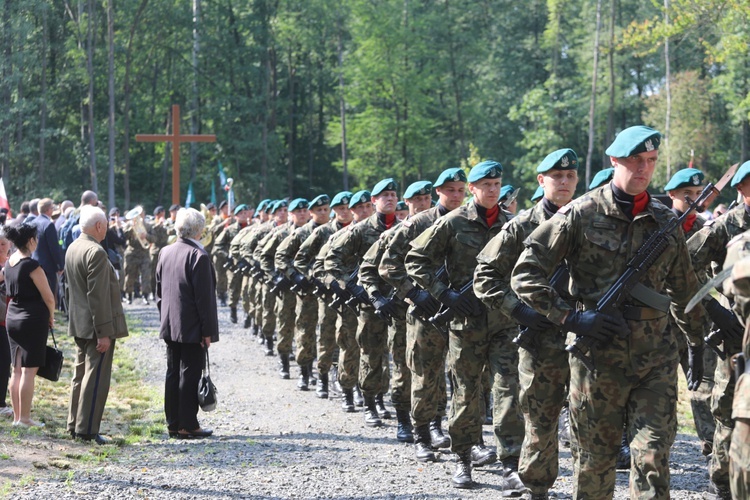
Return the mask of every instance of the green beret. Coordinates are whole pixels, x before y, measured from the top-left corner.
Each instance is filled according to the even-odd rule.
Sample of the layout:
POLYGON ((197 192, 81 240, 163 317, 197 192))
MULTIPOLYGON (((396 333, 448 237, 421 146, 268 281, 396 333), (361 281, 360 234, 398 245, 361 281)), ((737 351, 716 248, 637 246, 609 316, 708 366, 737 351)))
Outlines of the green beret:
POLYGON ((291 211, 299 209, 307 209, 309 205, 309 201, 303 198, 298 198, 291 201, 288 208, 290 212, 291 211))
POLYGON ((398 201, 396 205, 396 211, 410 210, 409 209, 409 208, 405 202, 406 201, 398 201))
POLYGON ((270 199, 263 199, 259 204, 257 208, 257 212, 260 212, 265 210, 267 206, 271 201, 270 199))
POLYGON ((467 182, 467 178, 465 173, 462 168, 455 167, 444 170, 439 176, 437 180, 433 185, 433 187, 438 187, 442 186, 445 182, 467 182))
POLYGON ((280 199, 282 200, 278 200, 275 202, 271 211, 271 214, 275 214, 279 209, 288 207, 288 202, 284 199, 280 199))
POLYGON ((660 144, 661 134, 657 130, 644 126, 634 126, 621 131, 616 137, 612 144, 605 151, 606 155, 617 158, 624 158, 644 152, 658 150, 660 144))
POLYGON ((697 187, 703 185, 704 175, 700 170, 692 168, 687 168, 679 170, 675 173, 664 188, 664 192, 686 187, 697 187))
POLYGON ((411 184, 406 190, 404 194, 404 199, 409 199, 413 197, 423 195, 427 195, 431 194, 432 188, 432 183, 428 181, 418 181, 411 184))
POLYGON ((321 194, 313 199, 310 203, 308 208, 316 208, 322 206, 329 205, 331 200, 330 201, 330 197, 326 194, 321 194))
POLYGON ((504 200, 511 194, 515 191, 515 188, 511 185, 506 185, 501 188, 499 200, 500 201, 502 202, 504 200))
POLYGON ((735 174, 731 182, 731 187, 735 188, 736 186, 744 180, 744 178, 750 175, 750 160, 741 165, 735 174))
POLYGON ((330 204, 331 208, 341 205, 348 205, 353 194, 349 191, 342 191, 335 195, 333 199, 330 204))
POLYGON ((240 204, 235 207, 234 212, 233 210, 234 215, 238 215, 241 211, 248 210, 249 210, 249 207, 245 204, 240 204))
POLYGON ((536 190, 530 199, 532 202, 536 202, 544 196, 544 191, 542 186, 538 186, 536 190))
POLYGON ((385 191, 398 191, 398 186, 395 180, 391 178, 387 178, 382 180, 375 185, 371 193, 370 192, 371 196, 376 196, 380 194, 385 191))
POLYGON ((265 210, 266 214, 270 214, 273 213, 273 209, 277 200, 269 200, 265 208, 265 210))
POLYGON ((596 188, 604 184, 609 182, 613 177, 614 172, 614 168, 610 167, 600 171, 595 175, 588 188, 591 190, 596 188))
POLYGON ((563 148, 555 151, 546 156, 537 168, 537 173, 545 173, 552 169, 563 170, 577 170, 579 164, 577 155, 574 150, 567 148, 563 148))
POLYGON ((349 203, 349 209, 354 208, 356 205, 369 202, 371 201, 371 193, 366 190, 361 190, 351 196, 349 203))
POLYGON ((477 182, 483 179, 494 179, 501 178, 503 169, 501 164, 495 161, 487 160, 475 165, 471 170, 468 177, 468 182, 473 183, 477 182))

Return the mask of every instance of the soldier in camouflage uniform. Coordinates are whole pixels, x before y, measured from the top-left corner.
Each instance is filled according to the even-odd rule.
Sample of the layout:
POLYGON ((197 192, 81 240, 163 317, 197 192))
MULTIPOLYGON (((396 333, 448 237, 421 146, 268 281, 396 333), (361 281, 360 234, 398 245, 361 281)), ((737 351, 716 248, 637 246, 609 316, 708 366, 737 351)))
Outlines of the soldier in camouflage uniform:
POLYGON ((233 219, 227 216, 227 201, 223 200, 220 204, 220 214, 217 221, 216 218, 211 228, 213 235, 212 259, 217 277, 216 292, 221 306, 226 306, 227 278, 228 273, 224 266, 225 266, 228 256, 228 245, 224 248, 217 245, 217 241, 223 230, 233 222, 233 219))
MULTIPOLYGON (((244 228, 248 225, 251 212, 249 207, 244 204, 238 204, 234 210, 234 222, 227 226, 221 233, 216 240, 215 247, 215 251, 226 255, 227 260, 231 259, 231 243, 235 236, 244 228)), ((242 282, 242 274, 233 272, 234 266, 230 266, 229 269, 221 270, 227 275, 230 312, 230 321, 237 324, 237 307, 240 298, 242 282)))
MULTIPOLYGON (((318 322, 318 301, 312 293, 311 286, 305 276, 294 267, 293 263, 296 255, 302 243, 309 237, 313 230, 330 221, 330 198, 324 194, 316 197, 308 205, 311 220, 304 225, 296 228, 281 243, 276 251, 275 262, 277 271, 282 273, 290 281, 297 296, 295 329, 296 361, 300 368, 298 388, 303 391, 307 391, 313 374, 312 364, 316 356, 316 330, 318 322)), ((295 206, 293 201, 290 207, 295 206)), ((302 207, 301 203, 296 207, 302 207)))
POLYGON ((647 190, 657 162, 660 133, 647 127, 637 126, 622 131, 606 151, 614 168, 613 182, 590 192, 562 208, 550 219, 541 223, 525 242, 526 247, 513 270, 511 285, 517 296, 552 322, 577 335, 590 337, 597 342, 589 353, 596 368, 592 374, 579 358, 571 356, 570 406, 574 453, 574 498, 613 498, 615 482, 615 464, 620 446, 623 425, 627 425, 631 445, 630 498, 669 498, 669 454, 676 432, 677 369, 678 357, 676 342, 668 326, 669 303, 680 328, 687 336, 691 368, 687 386, 695 390, 702 380, 703 340, 702 335, 704 310, 700 305, 686 316, 684 308, 699 287, 682 232, 678 229, 667 235, 670 243, 621 307, 622 317, 612 317, 596 310, 596 303, 624 272, 628 261, 650 236, 667 225, 674 216, 663 204, 649 197, 647 190), (548 279, 563 260, 570 274, 569 291, 579 303, 576 311, 550 284, 548 279), (659 295, 669 293, 669 299, 659 295))
MULTIPOLYGON (((750 229, 750 164, 746 163, 737 171, 730 185, 739 191, 744 198, 744 202, 717 219, 706 222, 703 228, 688 240, 688 246, 694 267, 699 276, 712 275, 714 270, 718 270, 726 258, 726 245, 736 236, 750 229)), ((710 492, 720 498, 731 498, 729 483, 729 450, 732 431, 734 424, 732 417, 732 402, 734 395, 735 382, 731 362, 728 355, 726 360, 717 362, 712 397, 712 412, 715 418, 716 428, 713 440, 713 452, 709 464, 710 492)), ((704 305, 712 321, 725 335, 723 347, 727 353, 736 353, 742 349, 742 328, 735 316, 722 305, 729 305, 724 297, 721 304, 715 299, 704 300, 704 305)))
MULTIPOLYGON (((387 342, 387 324, 378 310, 390 301, 384 298, 388 287, 383 286, 380 290, 381 295, 374 297, 372 306, 368 303, 360 306, 356 336, 360 351, 359 384, 365 400, 365 424, 369 426, 382 426, 381 418, 390 418, 390 413, 385 409, 383 395, 389 388, 383 372, 388 369, 387 342)), ((343 290, 347 287, 347 281, 354 269, 361 261, 365 253, 384 231, 396 224, 395 208, 398 198, 396 182, 391 178, 382 180, 374 186, 372 193, 372 202, 376 210, 369 218, 347 228, 331 245, 324 262, 325 269, 343 290)), ((354 293, 363 301, 370 302, 362 286, 354 293)))
POLYGON ((149 254, 151 262, 151 290, 155 290, 155 276, 156 266, 161 249, 167 245, 169 236, 164 217, 165 213, 164 207, 158 205, 154 210, 154 219, 151 225, 151 230, 154 240, 149 248, 149 254))
MULTIPOLYGON (((525 349, 519 350, 520 401, 524 416, 525 432, 518 471, 523 484, 516 484, 517 488, 528 487, 533 499, 546 497, 558 474, 558 416, 566 401, 570 373, 565 343, 566 334, 548 320, 519 300, 510 287, 511 272, 524 248, 523 242, 541 222, 549 219, 563 206, 572 201, 578 181, 577 169, 579 164, 576 153, 571 149, 560 149, 548 155, 537 168, 537 180, 544 190, 544 198, 531 209, 524 211, 504 225, 500 233, 491 240, 478 255, 474 279, 474 291, 489 309, 500 311, 523 327, 535 332, 530 346, 535 352, 525 349)), ((558 288, 567 288, 567 278, 558 288)), ((495 428, 496 433, 503 430, 495 428)))
MULTIPOLYGON (((409 413, 411 405, 411 373, 406 363, 406 314, 408 305, 404 300, 396 296, 391 285, 384 281, 378 271, 383 255, 399 225, 397 224, 382 233, 378 239, 366 252, 360 265, 359 276, 360 283, 365 289, 378 313, 390 321, 388 328, 388 344, 393 360, 393 370, 391 378, 391 400, 396 411, 397 421, 397 440, 401 442, 414 442, 413 429, 409 413)), ((428 181, 418 181, 410 185, 403 194, 409 211, 409 217, 430 208, 432 184, 428 181)))
MULTIPOLYGON (((711 412, 711 396, 714 385, 713 380, 713 375, 716 369, 717 355, 712 349, 704 349, 704 378, 698 390, 690 392, 690 399, 695 427, 702 444, 702 453, 708 457, 712 452, 713 437, 716 428, 713 416, 711 412)), ((686 198, 693 200, 697 198, 703 189, 704 174, 699 170, 691 168, 686 168, 675 173, 666 185, 664 189, 672 201, 672 210, 678 218, 690 206, 686 198)), ((670 317, 669 325, 676 338, 680 353, 680 364, 687 377, 689 367, 687 344, 685 338, 679 331, 674 318, 670 317)), ((698 232, 704 226, 704 219, 695 213, 691 213, 683 225, 686 240, 698 232)), ((705 281, 706 277, 699 277, 699 281, 705 281)))
MULTIPOLYGON (((150 226, 143 222, 143 226, 146 230, 146 234, 136 234, 135 222, 134 218, 126 228, 124 233, 127 243, 124 255, 125 266, 124 270, 126 278, 125 289, 128 299, 128 304, 132 304, 133 295, 136 283, 140 281, 140 290, 144 304, 148 304, 148 296, 151 292, 151 262, 148 250, 148 245, 155 240, 151 230, 150 226)), ((143 219, 142 213, 135 217, 143 219)))
MULTIPOLYGON (((258 219, 254 214, 247 225, 241 229, 232 239, 229 249, 229 255, 234 265, 231 270, 232 274, 239 275, 241 279, 240 292, 240 297, 245 315, 243 323, 243 328, 248 328, 251 326, 254 313, 254 308, 255 304, 248 298, 248 293, 247 289, 252 278, 249 275, 251 263, 243 256, 241 250, 244 244, 252 238, 253 233, 260 226, 254 222, 258 219)), ((253 335, 257 335, 258 328, 253 329, 253 335)), ((261 206, 265 200, 263 200, 259 206, 259 211, 261 206)))
POLYGON ((449 418, 449 430, 452 451, 458 454, 458 464, 451 483, 458 488, 471 488, 472 447, 481 441, 483 417, 482 390, 482 372, 488 364, 493 378, 493 394, 498 412, 493 417, 495 424, 502 429, 502 436, 497 436, 498 454, 503 461, 504 476, 518 475, 511 469, 513 457, 518 457, 523 439, 523 418, 518 405, 518 351, 512 340, 515 329, 505 321, 499 312, 487 311, 469 288, 463 293, 458 292, 472 280, 478 253, 508 220, 511 214, 501 209, 498 204, 501 186, 502 166, 495 161, 484 161, 473 167, 468 177, 469 187, 474 197, 471 202, 447 214, 426 230, 414 241, 405 261, 408 274, 419 285, 456 314, 449 327, 448 362, 453 382, 453 393, 449 418), (445 264, 448 285, 437 278, 437 272, 445 264))
POLYGON ((279 274, 275 267, 275 253, 282 240, 287 237, 295 227, 301 227, 309 220, 308 201, 303 199, 294 199, 290 205, 284 199, 276 202, 272 211, 278 225, 258 243, 254 255, 266 275, 268 289, 264 291, 264 319, 263 330, 264 336, 268 337, 273 334, 273 329, 268 327, 273 323, 278 324, 277 335, 277 348, 280 364, 279 375, 284 379, 290 379, 289 363, 293 345, 295 307, 296 303, 296 295, 292 291, 279 287, 278 280, 279 274), (275 322, 268 321, 268 316, 275 314, 275 322), (292 220, 286 221, 291 212, 292 220), (290 211, 291 206, 294 210, 290 211))
POLYGON ((412 303, 412 307, 406 317, 406 362, 411 372, 411 411, 416 437, 416 459, 422 461, 436 461, 434 450, 450 446, 450 440, 442 433, 442 424, 447 398, 445 380, 445 358, 447 351, 447 340, 437 329, 415 314, 415 308, 421 308, 423 317, 430 317, 438 312, 440 303, 427 292, 414 284, 407 274, 404 261, 413 241, 440 217, 461 206, 465 196, 466 176, 461 168, 451 168, 442 172, 434 185, 439 198, 437 205, 406 220, 396 229, 385 250, 379 268, 380 275, 394 287, 397 297, 412 303))
POLYGON ((241 249, 243 245, 249 243, 252 238, 255 231, 257 231, 262 224, 268 221, 269 216, 265 212, 265 208, 271 200, 265 199, 260 202, 252 219, 251 224, 243 236, 238 243, 240 248, 238 252, 240 260, 244 260, 249 267, 244 272, 241 297, 244 311, 247 313, 243 324, 244 328, 250 328, 252 325, 252 336, 258 336, 260 327, 260 321, 255 318, 262 318, 262 299, 256 299, 256 288, 259 284, 257 279, 251 274, 253 263, 252 259, 248 259, 246 254, 244 258, 241 249))
POLYGON ((316 395, 320 398, 328 398, 329 388, 329 372, 331 368, 336 348, 336 324, 338 315, 336 311, 328 305, 327 300, 330 300, 330 295, 323 282, 325 275, 323 267, 323 258, 317 258, 326 243, 334 233, 349 225, 352 220, 352 214, 348 207, 352 192, 344 191, 337 194, 329 204, 335 215, 333 220, 314 229, 308 237, 300 246, 294 259, 293 267, 318 288, 318 319, 319 331, 317 345, 317 367, 320 380, 316 388, 316 395))

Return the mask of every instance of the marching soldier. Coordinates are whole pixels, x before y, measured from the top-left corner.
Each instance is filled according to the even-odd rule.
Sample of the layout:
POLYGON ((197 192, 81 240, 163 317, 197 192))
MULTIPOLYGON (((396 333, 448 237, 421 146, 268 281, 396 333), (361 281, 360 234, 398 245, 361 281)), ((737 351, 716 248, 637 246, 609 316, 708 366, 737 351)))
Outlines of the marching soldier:
MULTIPOLYGON (((252 325, 252 335, 257 337, 259 333, 260 323, 262 320, 262 297, 256 297, 257 293, 256 288, 261 283, 251 273, 251 269, 247 269, 244 273, 242 284, 242 293, 241 294, 243 309, 246 313, 243 328, 250 328, 252 325)), ((241 248, 250 242, 254 234, 262 225, 268 221, 269 217, 265 212, 266 206, 270 203, 270 199, 264 199, 259 204, 253 216, 251 224, 243 230, 244 234, 238 241, 238 256, 240 260, 244 260, 245 264, 251 267, 253 266, 252 258, 248 259, 246 254, 244 256, 241 248)))
POLYGON ((151 262, 148 249, 151 242, 155 241, 155 238, 143 220, 143 210, 140 206, 134 209, 137 213, 126 228, 124 232, 127 241, 127 245, 124 253, 126 282, 125 287, 128 304, 132 304, 134 290, 136 283, 140 282, 140 290, 144 304, 148 304, 148 296, 151 292, 151 262))
MULTIPOLYGON (((517 483, 515 487, 521 489, 525 486, 530 490, 532 499, 548 498, 547 493, 558 476, 558 417, 566 400, 570 373, 564 333, 547 319, 519 300, 510 287, 511 272, 524 248, 523 242, 541 222, 550 219, 561 207, 572 201, 578 181, 578 157, 572 149, 561 149, 549 154, 537 168, 537 181, 544 191, 543 199, 532 208, 524 211, 503 226, 502 230, 479 253, 474 278, 474 291, 489 309, 502 311, 505 315, 536 334, 527 341, 532 344, 519 351, 520 401, 525 423, 525 436, 521 450, 518 472, 523 484, 517 483)), ((567 278, 557 289, 567 288, 567 278)))
POLYGON ((594 177, 588 187, 589 191, 608 183, 612 180, 614 171, 614 167, 609 167, 598 172, 594 177))
MULTIPOLYGON (((230 249, 231 243, 234 238, 242 229, 248 225, 250 210, 246 204, 238 204, 234 210, 234 222, 225 227, 222 232, 218 236, 214 245, 214 251, 225 256, 225 261, 231 262, 230 249)), ((232 270, 233 266, 228 269, 221 269, 216 272, 225 274, 227 279, 227 286, 229 295, 230 319, 231 323, 237 323, 237 306, 240 297, 242 281, 242 275, 239 273, 235 274, 232 270)))
POLYGON ((316 396, 324 399, 328 398, 329 390, 329 372, 333 363, 334 354, 336 349, 336 332, 337 312, 326 303, 330 298, 330 293, 323 284, 324 276, 322 260, 317 258, 322 248, 332 235, 350 224, 352 220, 352 214, 348 207, 352 194, 348 191, 343 191, 334 196, 330 203, 330 207, 335 215, 331 221, 314 229, 308 237, 301 245, 295 256, 293 265, 295 269, 303 274, 318 290, 318 317, 319 331, 317 345, 317 365, 319 380, 316 389, 316 396))
POLYGON ((379 267, 379 274, 395 288, 396 296, 409 301, 413 306, 406 318, 406 361, 411 373, 410 413, 414 423, 416 458, 421 461, 436 461, 436 456, 432 449, 447 448, 451 443, 442 430, 442 419, 445 413, 447 398, 445 380, 445 358, 447 350, 446 339, 436 328, 414 314, 414 308, 418 307, 427 312, 423 316, 437 314, 440 304, 426 291, 414 285, 407 275, 404 261, 411 242, 440 217, 461 206, 465 196, 466 176, 461 168, 451 168, 442 172, 433 186, 440 199, 435 207, 411 217, 396 229, 385 251, 379 267))
POLYGON ((702 306, 685 315, 684 308, 699 287, 682 232, 678 229, 667 235, 669 244, 620 308, 621 317, 614 317, 597 310, 597 303, 622 275, 630 259, 652 234, 663 229, 675 217, 664 205, 650 197, 646 190, 654 173, 661 134, 647 127, 637 126, 622 131, 606 151, 614 167, 613 182, 590 192, 562 208, 550 219, 541 223, 525 242, 526 248, 514 268, 511 284, 517 296, 553 323, 579 336, 592 337, 596 342, 589 352, 596 369, 592 373, 578 356, 571 356, 570 406, 574 453, 574 498, 612 498, 615 484, 615 464, 620 447, 623 425, 627 425, 631 446, 630 496, 634 498, 669 498, 669 454, 676 432, 677 367, 678 359, 676 340, 667 328, 670 303, 680 329, 687 335, 691 370, 687 385, 694 390, 702 381, 702 306), (571 279, 568 289, 579 304, 574 310, 550 283, 550 277, 564 260, 571 279))
POLYGON ((215 219, 212 228, 214 245, 211 253, 217 279, 216 288, 217 297, 220 301, 220 305, 224 308, 227 304, 226 300, 227 296, 227 278, 228 274, 225 266, 227 262, 229 247, 227 242, 225 246, 216 245, 223 230, 227 228, 233 221, 228 215, 228 205, 226 200, 222 200, 219 206, 219 220, 215 219))
POLYGON ((413 280, 455 314, 449 325, 449 350, 448 361, 453 381, 453 392, 449 423, 451 448, 458 456, 458 464, 451 483, 458 488, 471 488, 472 447, 482 441, 482 376, 485 366, 489 366, 493 380, 493 394, 498 412, 492 416, 497 429, 502 429, 502 435, 496 435, 498 454, 503 462, 504 475, 509 478, 517 474, 517 459, 523 439, 523 418, 518 407, 518 349, 512 344, 513 328, 503 321, 499 312, 487 311, 470 288, 478 253, 513 215, 500 209, 498 203, 501 186, 502 166, 496 161, 484 161, 473 167, 468 177, 469 188, 474 197, 472 201, 442 217, 415 240, 405 260, 407 272, 413 280), (448 285, 437 278, 438 269, 445 264, 448 285))
POLYGON ((410 209, 409 204, 405 201, 398 201, 396 205, 396 209, 395 213, 398 220, 402 221, 408 218, 410 214, 410 209))
POLYGON ((151 230, 154 240, 149 248, 149 253, 151 264, 151 290, 155 290, 156 280, 156 266, 161 249, 167 245, 169 236, 164 217, 165 215, 165 211, 163 206, 157 206, 154 210, 154 219, 151 225, 151 230))
POLYGON ((515 215, 518 207, 517 198, 514 197, 512 201, 508 202, 508 199, 516 192, 516 188, 511 185, 504 185, 501 190, 499 202, 510 212, 515 215))
MULTIPOLYGON (((285 275, 297 290, 296 306, 295 337, 296 350, 295 359, 300 368, 300 375, 298 383, 298 388, 303 391, 307 391, 313 373, 312 364, 315 359, 316 351, 316 328, 318 324, 318 305, 316 297, 312 294, 310 283, 299 270, 294 267, 293 262, 302 243, 309 237, 313 230, 329 222, 330 218, 330 197, 324 194, 316 197, 309 204, 309 215, 312 220, 301 226, 295 226, 290 233, 280 244, 276 251, 275 262, 277 271, 285 275)), ((297 210, 301 210, 304 204, 300 202, 297 206, 297 210)), ((293 220, 295 215, 292 209, 293 220)))
MULTIPOLYGON (((380 181, 374 187, 371 195, 375 213, 366 219, 346 229, 330 248, 324 262, 326 272, 330 274, 341 289, 346 289, 350 276, 361 261, 364 254, 383 232, 397 223, 395 212, 396 204, 398 200, 397 185, 393 179, 388 178, 380 181)), ((387 323, 369 303, 369 299, 363 289, 356 295, 362 303, 359 314, 356 338, 360 351, 359 383, 365 400, 365 424, 369 426, 382 426, 381 418, 390 418, 390 414, 384 407, 383 394, 389 389, 385 373, 388 368, 387 357, 387 323)))
MULTIPOLYGON (((731 182, 731 186, 741 194, 744 202, 717 219, 705 222, 703 228, 688 240, 688 246, 694 267, 699 276, 711 275, 713 269, 719 269, 727 255, 726 245, 736 236, 750 229, 750 162, 746 162, 737 171, 731 182)), ((732 403, 735 386, 730 357, 717 362, 714 378, 714 387, 712 401, 712 412, 715 418, 716 429, 713 440, 713 452, 709 465, 709 473, 710 479, 709 492, 719 498, 731 498, 729 479, 729 449, 734 423, 732 419, 732 403)), ((742 347, 742 328, 733 313, 723 305, 729 303, 722 297, 722 303, 712 298, 703 303, 712 321, 724 334, 723 349, 728 353, 738 353, 742 347)))

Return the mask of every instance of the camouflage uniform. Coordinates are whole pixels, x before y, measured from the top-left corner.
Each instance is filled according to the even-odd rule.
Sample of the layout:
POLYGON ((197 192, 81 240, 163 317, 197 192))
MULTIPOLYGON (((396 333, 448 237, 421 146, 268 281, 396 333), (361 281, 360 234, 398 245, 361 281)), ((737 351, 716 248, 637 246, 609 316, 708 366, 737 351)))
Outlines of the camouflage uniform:
MULTIPOLYGON (((447 350, 447 340, 435 327, 407 313, 406 322, 406 363, 411 373, 410 413, 416 427, 421 427, 444 415, 447 402, 445 378, 445 361, 447 350)), ((414 287, 407 274, 404 260, 410 248, 410 243, 437 220, 444 208, 437 206, 424 212, 414 215, 396 228, 384 252, 379 268, 380 275, 395 288, 396 295, 403 300, 414 287)))
MULTIPOLYGON (((232 308, 236 308, 239 302, 241 293, 242 281, 243 276, 242 273, 235 273, 230 268, 225 272, 228 282, 228 288, 229 298, 228 305, 232 308)), ((247 226, 247 223, 242 224, 237 220, 222 231, 217 241, 216 246, 226 247, 228 256, 232 257, 232 243, 239 232, 247 226)), ((235 249, 237 247, 235 241, 235 249)))
MULTIPOLYGON (((712 397, 712 412, 716 422, 716 429, 713 440, 713 452, 709 467, 709 475, 714 484, 726 487, 729 482, 729 450, 732 431, 734 424, 732 420, 732 403, 734 396, 735 383, 729 355, 725 361, 717 360, 712 397)), ((750 229, 750 216, 746 211, 745 204, 741 204, 719 218, 705 223, 703 228, 689 239, 688 246, 694 268, 699 275, 706 273, 710 275, 719 270, 727 255, 726 246, 733 237, 750 229)), ((739 352, 742 347, 740 341, 731 339, 724 342, 724 348, 730 353, 739 352)), ((727 301, 722 298, 722 305, 727 305, 727 301)))
MULTIPOLYGON (((519 474, 524 484, 532 493, 539 494, 547 492, 553 486, 558 474, 558 417, 567 397, 570 374, 568 355, 565 349, 565 334, 557 329, 539 332, 535 341, 537 352, 536 358, 526 349, 519 349, 520 401, 525 423, 525 437, 521 451, 519 467, 519 474)), ((552 215, 545 210, 544 203, 538 203, 532 208, 521 213, 503 226, 502 231, 487 244, 477 257, 478 264, 474 276, 474 291, 489 309, 502 311, 508 318, 519 301, 510 288, 511 273, 524 248, 523 243, 529 234, 552 215)), ((501 431, 495 423, 495 432, 501 431)))
MULTIPOLYGON (((453 381, 453 391, 448 428, 451 440, 451 450, 461 454, 466 453, 481 440, 484 409, 482 402, 482 374, 487 364, 493 379, 493 397, 497 403, 493 417, 495 424, 502 431, 496 433, 498 458, 505 459, 518 456, 523 439, 523 418, 518 405, 518 351, 512 340, 515 330, 498 311, 485 311, 478 316, 467 318, 457 315, 450 323, 448 363, 453 381)), ((449 287, 457 291, 472 279, 478 253, 500 230, 512 214, 501 210, 491 228, 478 212, 475 202, 471 202, 440 218, 414 241, 405 261, 407 272, 414 281, 437 298, 449 287), (436 272, 445 263, 449 285, 437 279, 436 272)))
MULTIPOLYGON (((236 264, 243 260, 249 264, 251 262, 244 258, 241 251, 242 246, 252 237, 252 233, 259 226, 252 224, 248 224, 237 233, 230 243, 230 248, 229 253, 233 260, 236 264)), ((254 311, 254 303, 249 296, 248 290, 251 286, 252 279, 247 275, 246 272, 238 272, 241 279, 240 292, 240 298, 242 302, 243 310, 246 314, 252 314, 254 311)))
MULTIPOLYGON (((356 341, 360 348, 359 384, 366 399, 387 392, 388 387, 383 374, 387 366, 387 323, 375 314, 375 310, 369 304, 360 308, 356 337, 356 341)), ((348 279, 365 253, 386 228, 379 218, 377 211, 367 219, 347 227, 331 244, 324 262, 325 271, 344 288, 348 279)))
MULTIPOLYGON (((255 320, 256 324, 261 325, 262 336, 266 339, 267 342, 272 342, 273 337, 276 326, 275 305, 276 303, 275 296, 269 292, 271 287, 269 277, 262 275, 256 284, 255 293, 256 313, 255 320)), ((249 241, 244 242, 240 249, 240 255, 249 262, 260 263, 260 252, 263 248, 261 243, 276 227, 275 221, 270 220, 260 226, 250 234, 249 241)))
MULTIPOLYGON (((275 297, 269 292, 269 296, 275 300, 275 311, 278 324, 277 341, 277 350, 280 355, 287 355, 291 353, 293 345, 296 296, 292 291, 282 291, 275 297)), ((275 260, 276 250, 284 239, 290 234, 294 227, 290 221, 278 226, 264 238, 259 243, 255 253, 263 271, 270 277, 275 273, 275 260)), ((268 332, 264 323, 264 334, 268 337, 268 332)), ((268 309, 273 313, 274 310, 272 306, 268 309)), ((265 303, 270 305, 270 301, 265 303)))
POLYGON ((155 290, 155 278, 156 266, 161 249, 167 245, 169 237, 167 228, 165 225, 165 221, 159 224, 153 224, 151 228, 152 234, 155 237, 149 249, 149 253, 151 264, 151 290, 155 290))
MULTIPOLYGON (((125 266, 124 270, 126 277, 125 289, 126 293, 131 294, 134 292, 135 284, 140 280, 140 290, 143 297, 147 297, 151 292, 151 261, 148 249, 143 247, 140 239, 136 234, 131 224, 124 232, 127 243, 124 255, 125 266)), ((153 242, 155 238, 151 233, 150 228, 146 226, 147 231, 146 242, 153 242)))
POLYGON ((227 261, 229 254, 229 245, 231 240, 219 242, 223 232, 229 225, 229 219, 217 222, 212 228, 213 236, 212 258, 217 278, 216 291, 218 297, 225 297, 227 292, 227 271, 224 267, 227 261))
MULTIPOLYGON (((667 313, 641 306, 633 300, 626 316, 651 319, 626 320, 631 333, 624 338, 616 337, 601 346, 595 346, 590 352, 597 369, 593 374, 575 356, 570 359, 571 376, 570 401, 572 445, 578 449, 574 458, 575 474, 574 498, 611 498, 614 492, 616 459, 620 448, 623 425, 627 422, 627 433, 631 446, 630 497, 635 498, 669 498, 669 452, 676 433, 677 363, 678 354, 674 336, 667 328, 667 313)), ((573 309, 549 285, 548 279, 560 262, 566 261, 571 277, 570 292, 585 310, 591 310, 601 297, 622 274, 629 259, 650 235, 667 224, 674 216, 662 203, 651 199, 645 209, 631 220, 616 204, 611 186, 605 185, 566 205, 553 217, 539 226, 525 242, 526 247, 514 269, 511 284, 518 297, 556 324, 560 324, 573 309)), ((669 246, 640 282, 658 293, 668 291, 673 314, 692 345, 702 346, 702 317, 706 312, 699 306, 686 316, 683 309, 697 289, 698 284, 682 233, 678 230, 669 235, 669 246)))

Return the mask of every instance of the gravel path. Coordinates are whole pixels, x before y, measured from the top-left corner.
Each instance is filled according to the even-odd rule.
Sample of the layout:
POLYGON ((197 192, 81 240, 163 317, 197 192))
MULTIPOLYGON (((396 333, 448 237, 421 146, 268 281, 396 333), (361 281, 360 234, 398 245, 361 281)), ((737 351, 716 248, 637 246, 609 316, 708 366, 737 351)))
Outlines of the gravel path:
MULTIPOLYGON (((109 461, 102 463, 74 463, 74 471, 51 476, 15 490, 15 498, 230 498, 497 498, 502 481, 499 469, 491 466, 475 470, 474 477, 479 487, 470 491, 452 489, 449 484, 455 462, 449 453, 442 454, 438 463, 422 464, 413 460, 413 446, 396 443, 394 419, 378 430, 365 427, 361 413, 343 414, 338 399, 322 400, 315 397, 314 391, 303 393, 296 389, 296 379, 282 380, 278 377, 276 358, 267 357, 247 331, 230 324, 228 308, 220 308, 221 341, 211 346, 212 376, 219 390, 219 407, 215 412, 198 414, 201 425, 215 429, 214 437, 204 440, 167 440, 124 447, 109 461)), ((707 486, 707 471, 695 437, 680 433, 672 454, 672 497, 679 499, 705 498, 707 486)), ((139 357, 149 374, 145 383, 161 386, 165 367, 163 346, 155 334, 129 339, 120 344, 143 354, 139 357)), ((559 477, 551 494, 558 498, 570 498, 572 474, 569 450, 563 450, 559 477)), ((128 315, 142 328, 155 328, 157 318, 154 306, 127 306, 128 315)), ((627 498, 627 473, 619 472, 616 498, 627 498)), ((485 442, 493 443, 490 427, 485 427, 485 442)))

